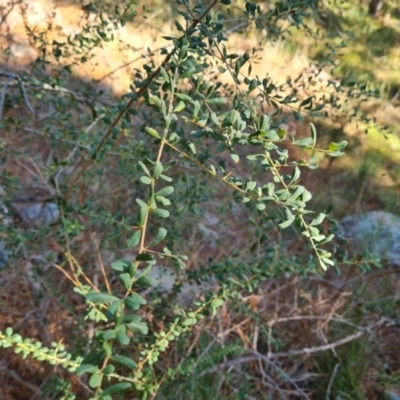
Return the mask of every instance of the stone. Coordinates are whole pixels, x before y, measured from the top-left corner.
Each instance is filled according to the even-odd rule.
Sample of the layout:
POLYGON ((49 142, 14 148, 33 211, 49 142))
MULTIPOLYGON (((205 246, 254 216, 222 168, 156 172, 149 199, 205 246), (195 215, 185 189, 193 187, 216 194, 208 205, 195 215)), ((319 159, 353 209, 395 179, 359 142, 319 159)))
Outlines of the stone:
MULTIPOLYGON (((183 283, 180 289, 180 291, 176 299, 178 305, 186 304, 185 305, 190 304, 208 291, 212 291, 216 292, 218 290, 218 286, 214 279, 209 282, 204 282, 200 284, 194 283, 196 282, 191 283, 187 281, 185 271, 182 271, 183 277, 183 283)), ((154 290, 158 291, 162 293, 167 293, 171 291, 175 283, 178 278, 175 272, 162 266, 154 265, 149 276, 152 278, 153 282, 152 286, 143 292, 146 294, 154 290)))
POLYGON ((34 203, 30 204, 16 207, 17 213, 21 219, 24 224, 28 226, 37 226, 37 227, 45 225, 46 226, 56 222, 59 217, 59 211, 58 206, 54 203, 34 203))
POLYGON ((345 239, 350 239, 349 243, 351 252, 355 254, 360 254, 364 252, 377 255, 391 266, 400 266, 400 218, 388 212, 380 211, 373 211, 366 213, 348 216, 339 221, 339 232, 345 239))
POLYGON ((385 400, 400 400, 400 391, 389 390, 385 392, 385 400))

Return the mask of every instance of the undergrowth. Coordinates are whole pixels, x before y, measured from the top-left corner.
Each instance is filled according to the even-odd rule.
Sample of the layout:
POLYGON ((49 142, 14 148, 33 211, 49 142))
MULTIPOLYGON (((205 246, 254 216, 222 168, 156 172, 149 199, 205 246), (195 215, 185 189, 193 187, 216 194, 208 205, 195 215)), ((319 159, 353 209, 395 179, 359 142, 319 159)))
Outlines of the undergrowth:
MULTIPOLYGON (((4 349, 4 377, 9 398, 106 399, 131 398, 187 399, 280 398, 363 398, 370 389, 365 380, 371 366, 357 361, 368 356, 375 336, 392 334, 398 316, 390 313, 392 297, 377 311, 369 302, 363 310, 351 289, 359 267, 363 272, 371 270, 371 260, 348 260, 345 243, 333 236, 338 225, 333 218, 323 171, 316 175, 319 161, 343 156, 348 142, 337 134, 335 140, 319 137, 317 119, 328 125, 342 119, 371 129, 378 125, 361 106, 378 94, 368 83, 350 76, 332 77, 339 62, 335 51, 347 48, 343 43, 333 45, 328 30, 314 29, 322 13, 316 1, 289 0, 272 4, 215 0, 206 3, 175 0, 172 32, 159 35, 164 44, 158 51, 146 49, 145 64, 133 68, 130 87, 121 97, 109 95, 103 88, 77 79, 78 73, 123 27, 153 16, 149 5, 129 1, 82 4, 80 31, 64 35, 51 18, 43 29, 28 22, 29 3, 9 2, 10 12, 17 8, 24 22, 25 35, 38 56, 21 71, 2 70, 3 84, 0 101, 3 152, 1 170, 4 212, 1 236, 9 258, 2 271, 0 346, 4 349), (278 84, 266 71, 252 72, 267 42, 288 41, 297 30, 329 50, 329 54, 305 71, 278 84), (50 223, 22 220, 21 211, 27 204, 56 205, 58 216, 50 223), (232 51, 231 34, 257 35, 259 45, 248 51, 232 51), (320 184, 317 202, 305 183, 317 178, 320 184), (287 127, 294 122, 304 127, 296 133, 287 127), (12 388, 8 381, 19 381, 22 388, 12 388), (25 370, 24 380, 13 370, 25 370)), ((398 377, 398 362, 383 365, 389 351, 383 343, 375 357, 386 373, 370 379, 378 390, 384 390, 390 370, 392 381, 398 377)), ((359 169, 361 180, 375 168, 378 158, 369 158, 359 169)), ((12 45, 4 48, 3 60, 12 66, 12 45)), ((2 24, 7 24, 7 8, 3 8, 2 24)), ((392 280, 387 290, 397 291, 392 280)))

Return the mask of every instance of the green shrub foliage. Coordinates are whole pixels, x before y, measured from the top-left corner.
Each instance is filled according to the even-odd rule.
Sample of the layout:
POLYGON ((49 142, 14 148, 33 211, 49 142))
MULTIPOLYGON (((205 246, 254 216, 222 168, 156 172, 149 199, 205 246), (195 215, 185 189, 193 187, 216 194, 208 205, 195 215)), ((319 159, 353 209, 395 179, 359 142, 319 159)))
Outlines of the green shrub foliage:
MULTIPOLYGON (((210 319, 225 302, 237 299, 240 293, 253 291, 264 279, 294 272, 302 274, 321 272, 334 264, 328 245, 334 235, 321 227, 328 213, 309 207, 312 195, 302 183, 302 171, 317 168, 318 154, 340 157, 347 142, 330 143, 327 148, 320 148, 315 126, 310 122, 307 137, 293 137, 282 124, 287 119, 319 118, 326 110, 340 109, 340 95, 350 99, 370 95, 365 88, 351 83, 352 90, 347 90, 346 80, 326 83, 336 89, 321 97, 317 94, 301 98, 294 83, 289 80, 285 86, 278 86, 268 77, 254 76, 251 67, 258 52, 230 53, 225 45, 230 33, 251 27, 261 34, 260 45, 290 35, 287 25, 317 38, 318 33, 309 26, 320 16, 314 1, 287 0, 263 6, 259 3, 218 0, 197 3, 184 0, 175 0, 175 35, 164 36, 163 60, 157 65, 150 62, 140 70, 135 70, 130 89, 121 99, 110 101, 90 87, 74 91, 65 88, 74 68, 91 57, 92 51, 113 38, 113 30, 133 20, 143 4, 128 1, 117 5, 99 2, 83 6, 96 18, 63 42, 48 42, 38 29, 26 28, 40 55, 32 65, 32 72, 15 75, 13 80, 24 89, 18 93, 9 88, 7 98, 36 113, 49 104, 54 112, 44 125, 33 127, 5 116, 0 124, 11 132, 20 131, 50 139, 53 147, 59 150, 45 172, 61 212, 60 223, 55 226, 58 241, 64 245, 65 259, 60 268, 87 307, 84 321, 92 321, 96 329, 87 352, 55 343, 49 348, 32 339, 23 339, 10 328, 0 335, 0 346, 14 348, 16 353, 65 368, 72 374, 86 377, 94 399, 122 398, 123 393, 135 393, 143 399, 155 396, 163 384, 189 374, 193 366, 186 360, 171 368, 157 368, 160 357, 204 319, 210 319), (162 324, 148 324, 145 311, 152 292, 151 269, 157 264, 184 270, 188 257, 179 252, 187 234, 186 218, 199 211, 199 203, 230 195, 233 204, 244 204, 243 229, 248 231, 247 246, 237 249, 223 260, 213 261, 195 271, 187 271, 190 277, 198 281, 214 277, 220 284, 219 292, 207 293, 192 305, 186 305, 168 316, 160 317, 162 324), (116 261, 104 266, 106 275, 115 277, 108 286, 88 284, 84 269, 77 265, 71 240, 85 229, 77 215, 84 215, 91 227, 105 228, 104 243, 131 248, 133 259, 116 261), (111 173, 122 176, 125 186, 134 187, 123 201, 126 207, 114 213, 89 196, 82 202, 78 201, 80 183, 106 185, 105 177, 111 173), (268 232, 286 230, 296 232, 308 255, 300 259, 278 256, 268 248, 268 232), (220 82, 221 75, 228 76, 229 84, 220 82), (58 73, 47 74, 51 65, 58 73), (296 154, 307 154, 307 158, 297 159, 296 154)), ((68 392, 64 398, 73 399, 75 394, 68 392)))

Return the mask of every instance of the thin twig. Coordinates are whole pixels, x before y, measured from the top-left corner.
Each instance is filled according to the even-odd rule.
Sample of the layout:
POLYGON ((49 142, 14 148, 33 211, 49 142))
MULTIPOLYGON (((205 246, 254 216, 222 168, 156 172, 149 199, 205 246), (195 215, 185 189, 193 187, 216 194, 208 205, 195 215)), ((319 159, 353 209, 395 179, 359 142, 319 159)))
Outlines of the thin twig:
POLYGON ((28 382, 20 377, 16 372, 5 366, 0 366, 0 370, 2 374, 7 375, 14 380, 17 384, 26 388, 33 392, 36 395, 40 395, 40 399, 45 399, 49 397, 43 397, 43 393, 40 389, 40 388, 33 384, 28 382))
POLYGON ((157 49, 150 52, 151 53, 143 54, 138 57, 119 66, 113 70, 106 74, 100 78, 95 80, 94 82, 98 83, 117 72, 121 69, 128 66, 137 61, 138 61, 143 58, 146 58, 146 56, 153 56, 156 54, 155 53, 168 48, 170 46, 162 46, 157 49))
POLYGON ((268 364, 270 365, 280 373, 287 381, 293 385, 296 389, 305 399, 310 400, 312 400, 310 398, 297 384, 286 372, 275 363, 266 356, 263 355, 257 351, 248 349, 248 353, 249 352, 257 356, 263 360, 268 364))
POLYGON ((100 253, 98 245, 95 239, 93 239, 96 248, 98 260, 100 266, 107 289, 108 294, 111 294, 111 288, 107 277, 100 253))
POLYGON ((329 400, 330 396, 330 394, 334 379, 338 371, 340 365, 338 364, 335 365, 335 366, 329 382, 327 390, 326 399, 327 400, 329 400))
POLYGON ((371 332, 372 329, 377 327, 381 325, 386 322, 386 318, 381 318, 377 323, 368 327, 362 327, 355 333, 331 343, 325 345, 288 351, 286 352, 281 352, 273 353, 269 352, 267 356, 269 360, 283 357, 287 357, 306 354, 307 355, 318 352, 329 350, 359 338, 367 333, 371 332))
POLYGON ((301 320, 327 320, 327 319, 349 325, 361 331, 368 328, 366 328, 362 327, 355 324, 342 318, 326 316, 303 316, 299 316, 285 317, 274 319, 268 322, 268 326, 271 326, 275 324, 275 323, 292 321, 301 320))
POLYGON ((0 95, 0 121, 2 118, 2 116, 5 99, 6 92, 12 80, 16 79, 17 80, 26 105, 29 111, 33 114, 35 114, 35 112, 29 101, 25 87, 23 82, 21 78, 16 74, 3 71, 0 71, 0 76, 4 76, 8 78, 6 82, 5 83, 0 95))
POLYGON ((251 362, 256 361, 260 358, 257 356, 244 356, 246 357, 242 357, 227 361, 206 370, 196 376, 198 378, 208 374, 213 374, 220 371, 228 368, 232 366, 251 362))
MULTIPOLYGON (((92 147, 84 145, 77 142, 61 138, 57 138, 57 140, 76 146, 80 148, 89 152, 92 151, 92 147)), ((46 138, 46 134, 43 132, 29 128, 21 127, 15 127, 15 130, 16 129, 30 133, 34 133, 35 134, 43 137, 46 138)), ((110 155, 117 157, 121 157, 121 154, 114 152, 112 152, 108 151, 107 154, 110 155)), ((133 158, 131 159, 135 160, 138 158, 133 158)))

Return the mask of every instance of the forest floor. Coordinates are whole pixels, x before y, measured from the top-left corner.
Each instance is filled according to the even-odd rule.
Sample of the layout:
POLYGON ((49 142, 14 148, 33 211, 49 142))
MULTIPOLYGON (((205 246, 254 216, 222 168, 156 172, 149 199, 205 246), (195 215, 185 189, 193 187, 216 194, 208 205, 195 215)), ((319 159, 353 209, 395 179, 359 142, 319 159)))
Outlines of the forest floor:
MULTIPOLYGON (((335 399, 380 399, 385 390, 400 391, 400 342, 399 317, 400 280, 397 270, 361 272, 356 268, 344 266, 338 276, 331 270, 324 276, 312 280, 293 275, 268 282, 259 293, 246 299, 249 308, 257 312, 261 320, 270 331, 276 328, 276 341, 299 348, 332 343, 340 338, 349 338, 348 343, 310 357, 306 352, 294 363, 289 357, 284 367, 291 372, 292 381, 286 382, 284 398, 298 395, 294 387, 302 382, 310 382, 315 399, 325 398, 331 379, 335 379, 335 399), (353 341, 348 321, 359 326, 359 339, 353 341), (385 319, 398 322, 379 328, 385 319), (333 319, 338 324, 328 328, 333 319), (367 329, 376 329, 372 336, 367 329)), ((346 69, 353 68, 361 79, 370 79, 381 92, 381 97, 371 99, 363 105, 363 111, 376 119, 374 126, 344 122, 340 116, 335 121, 306 118, 301 122, 288 117, 287 128, 296 138, 309 136, 311 121, 316 124, 321 145, 345 139, 349 141, 346 156, 333 160, 322 156, 319 161, 319 169, 306 171, 302 177, 304 185, 314 194, 312 209, 323 210, 330 204, 334 205, 332 216, 339 219, 347 215, 376 210, 384 210, 400 216, 400 104, 397 98, 400 90, 400 80, 397 75, 400 58, 400 20, 393 7, 388 5, 381 16, 375 19, 345 10, 340 16, 343 29, 352 24, 360 28, 343 57, 343 69, 318 74, 319 83, 337 79, 346 69), (391 133, 387 136, 378 128, 388 124, 391 133), (368 57, 368 63, 361 71, 362 57, 368 57)), ((77 92, 82 87, 97 92, 102 89, 104 102, 111 104, 128 90, 135 70, 150 62, 158 65, 161 59, 160 49, 166 44, 162 37, 176 31, 169 18, 175 14, 171 2, 149 2, 156 11, 145 18, 138 15, 135 21, 114 32, 114 40, 95 50, 87 61, 72 68, 69 91, 77 92)), ((68 292, 70 286, 54 270, 50 269, 39 294, 26 271, 25 261, 22 257, 14 268, 0 271, 0 331, 10 325, 31 336, 36 336, 46 343, 63 338, 67 332, 75 330, 73 312, 63 304, 63 294, 68 292), (56 293, 52 291, 52 285, 58 285, 56 293)), ((30 71, 30 64, 40 53, 40 47, 32 43, 26 32, 26 24, 44 32, 43 43, 60 40, 77 32, 85 21, 85 16, 78 5, 70 1, 43 0, 25 1, 0 0, 0 19, 1 71, 17 73, 30 71)), ((315 70, 318 59, 318 47, 309 39, 298 35, 259 48, 259 34, 249 29, 246 34, 232 33, 226 47, 241 55, 255 49, 256 59, 253 64, 253 74, 263 78, 266 74, 279 84, 315 70)), ((6 187, 17 188, 18 194, 32 193, 32 180, 46 182, 44 166, 53 154, 50 142, 28 133, 12 136, 3 131, 0 137, 15 158, 1 165, 2 177, 8 174, 6 187)), ((23 362, 20 357, 0 349, 0 400, 52 398, 50 393, 57 385, 53 369, 32 361, 23 362)), ((223 258, 225 252, 246 240, 240 219, 223 214, 217 217, 229 224, 230 235, 222 236, 223 250, 216 249, 199 234, 193 234, 187 242, 188 265, 197 266, 202 252, 223 258)), ((209 325, 228 343, 232 335, 246 347, 260 327, 250 324, 240 310, 223 308, 217 322, 209 325)), ((112 203, 123 204, 119 188, 125 182, 121 179, 105 175, 109 195, 104 201, 105 208, 112 203)), ((44 253, 44 248, 57 251, 59 246, 50 232, 42 241, 32 237, 31 253, 44 253)), ((90 236, 80 235, 73 244, 84 261, 87 254, 96 252, 90 236)), ((5 109, 4 116, 24 121, 28 114, 23 104, 5 109)), ((216 218, 218 205, 206 205, 210 221, 216 218)), ((42 109, 41 98, 32 96, 32 107, 42 109)), ((277 382, 283 381, 278 370, 270 373, 277 382)), ((200 334, 196 331, 191 339, 197 344, 200 334)), ((71 385, 79 386, 79 381, 69 377, 71 385)), ((193 217, 194 224, 204 224, 198 217, 193 217)), ((220 77, 228 83, 230 78, 225 74, 220 77)), ((262 343, 266 350, 275 344, 262 343)), ((206 379, 200 383, 204 388, 209 384, 206 379)), ((114 257, 114 249, 109 251, 110 260, 114 257)), ((206 395, 198 388, 200 398, 206 395)), ((79 118, 79 110, 71 118, 79 118)), ((298 252, 295 243, 291 251, 298 252)), ((44 110, 38 118, 45 118, 44 110)))

